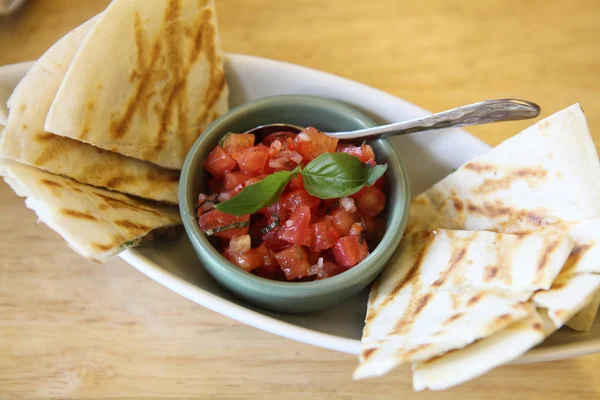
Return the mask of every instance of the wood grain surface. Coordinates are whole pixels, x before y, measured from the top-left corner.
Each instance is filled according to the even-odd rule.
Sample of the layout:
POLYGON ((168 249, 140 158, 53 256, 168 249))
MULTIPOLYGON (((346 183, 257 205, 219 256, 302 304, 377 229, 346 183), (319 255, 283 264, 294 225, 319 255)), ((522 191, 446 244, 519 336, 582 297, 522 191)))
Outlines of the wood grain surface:
MULTIPOLYGON (((463 400, 488 399, 595 399, 600 397, 600 355, 534 365, 504 366, 473 382, 439 393, 412 393, 409 367, 402 367, 382 379, 360 382, 350 380, 357 361, 354 357, 301 344, 251 328, 207 310, 162 287, 118 259, 101 266, 87 262, 70 251, 59 237, 41 224, 5 184, 0 184, 0 399, 70 398, 75 399, 201 398, 222 399, 450 399, 463 400)), ((392 93, 433 111, 491 98, 518 97, 540 102, 545 116, 578 101, 585 110, 598 148, 600 140, 600 4, 597 0, 439 1, 271 0, 217 0, 217 10, 225 50, 282 60, 337 74, 392 93)), ((14 16, 0 18, 0 65, 36 58, 65 33, 105 8, 108 0, 31 0, 14 16)), ((470 132, 495 145, 531 123, 519 122, 475 128, 470 132)))

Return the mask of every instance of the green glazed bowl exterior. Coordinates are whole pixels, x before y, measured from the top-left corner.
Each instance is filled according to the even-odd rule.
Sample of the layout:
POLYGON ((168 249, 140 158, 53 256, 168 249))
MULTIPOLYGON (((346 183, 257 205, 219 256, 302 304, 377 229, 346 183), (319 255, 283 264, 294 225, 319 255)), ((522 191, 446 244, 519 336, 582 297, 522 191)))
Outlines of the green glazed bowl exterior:
POLYGON ((198 194, 205 189, 208 176, 203 167, 204 160, 222 136, 229 132, 241 133, 260 125, 275 123, 287 123, 302 126, 312 126, 323 131, 341 131, 358 129, 375 126, 371 120, 358 111, 340 102, 312 96, 290 95, 269 97, 238 106, 211 124, 196 141, 187 156, 181 174, 179 188, 179 207, 186 232, 201 263, 218 282, 234 295, 258 307, 281 312, 305 312, 318 310, 333 305, 357 293, 369 285, 383 269, 399 244, 407 222, 410 197, 407 174, 404 166, 388 140, 380 139, 370 142, 379 163, 387 162, 389 183, 387 192, 386 219, 386 230, 381 242, 373 252, 358 265, 339 275, 319 281, 307 282, 278 282, 256 276, 239 268, 225 259, 210 243, 197 224, 195 205, 198 194))

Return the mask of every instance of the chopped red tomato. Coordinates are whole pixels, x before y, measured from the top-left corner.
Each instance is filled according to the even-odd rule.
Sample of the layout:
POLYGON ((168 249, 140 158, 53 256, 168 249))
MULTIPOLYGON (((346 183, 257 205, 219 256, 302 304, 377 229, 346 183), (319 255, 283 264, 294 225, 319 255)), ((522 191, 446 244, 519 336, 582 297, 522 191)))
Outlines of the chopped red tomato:
POLYGON ((230 239, 239 236, 247 234, 249 230, 249 222, 250 216, 246 215, 240 217, 222 212, 215 209, 213 210, 201 215, 198 220, 200 228, 205 232, 213 233, 216 236, 230 239))
POLYGON ((259 143, 259 145, 246 149, 242 151, 238 154, 237 161, 241 171, 252 174, 257 172, 264 168, 268 158, 269 158, 269 149, 265 146, 259 143))
POLYGON ((349 144, 343 144, 337 147, 337 151, 346 153, 354 156, 360 159, 360 161, 364 163, 372 166, 376 165, 375 160, 375 156, 371 146, 366 144, 362 144, 361 146, 356 146, 349 144))
POLYGON ((367 189, 363 195, 359 197, 355 200, 358 211, 365 216, 373 217, 378 215, 385 207, 385 194, 379 189, 373 186, 365 188, 367 189))
POLYGON ((294 244, 308 246, 310 243, 310 234, 309 227, 311 214, 309 206, 300 206, 294 210, 287 221, 283 224, 281 229, 279 232, 279 239, 286 241, 289 243, 294 244))
POLYGON ((220 146, 216 146, 208 155, 206 160, 204 164, 204 168, 212 175, 215 177, 220 177, 227 171, 231 171, 236 165, 236 161, 227 154, 220 146))
POLYGON ((319 252, 326 249, 332 247, 340 236, 339 232, 336 230, 328 219, 324 219, 318 222, 317 222, 310 225, 311 235, 310 247, 311 251, 315 252, 319 252))
POLYGON ((261 239, 266 246, 272 251, 277 252, 290 245, 289 243, 279 238, 280 232, 283 229, 280 227, 276 227, 274 228, 262 233, 261 239))
POLYGON ((298 174, 298 175, 292 178, 289 183, 289 190, 292 191, 299 189, 304 189, 304 185, 303 183, 302 176, 298 174))
POLYGON ((345 236, 338 239, 333 247, 333 252, 336 262, 341 266, 347 268, 351 268, 363 260, 369 254, 369 250, 365 240, 362 239, 358 236, 353 235, 351 236, 345 236))
POLYGON ((247 250, 243 252, 232 252, 228 246, 223 253, 224 257, 234 264, 247 271, 251 271, 263 265, 263 255, 256 250, 258 249, 253 249, 247 250))
POLYGON ((224 173, 224 188, 228 191, 233 189, 237 186, 247 181, 251 177, 247 173, 236 171, 238 172, 230 172, 228 171, 224 173))
POLYGON ((313 128, 307 128, 294 138, 294 144, 298 153, 303 157, 303 161, 306 163, 316 158, 321 154, 335 152, 337 147, 338 139, 326 135, 313 128))
POLYGON ((332 224, 340 234, 344 236, 349 235, 351 227, 355 220, 354 216, 350 212, 339 206, 337 206, 330 212, 332 224))
POLYGON ((326 261, 321 265, 317 265, 310 268, 311 275, 315 276, 317 280, 325 279, 339 274, 346 271, 347 268, 342 267, 334 262, 330 262, 326 261))
POLYGON ((302 246, 292 245, 275 254, 274 257, 284 273, 287 280, 291 280, 308 276, 308 273, 310 266, 308 254, 302 246))
POLYGON ((286 209, 293 211, 298 207, 305 206, 309 207, 314 213, 322 201, 318 198, 310 195, 306 190, 302 189, 298 189, 289 193, 285 198, 283 204, 286 209))
POLYGON ((240 152, 253 146, 254 145, 255 137, 253 134, 230 134, 225 140, 223 144, 223 148, 226 153, 235 160, 236 160, 239 153, 240 152))
POLYGON ((257 252, 261 255, 262 259, 262 266, 271 269, 275 267, 279 267, 273 255, 264 243, 261 243, 256 249, 257 252))

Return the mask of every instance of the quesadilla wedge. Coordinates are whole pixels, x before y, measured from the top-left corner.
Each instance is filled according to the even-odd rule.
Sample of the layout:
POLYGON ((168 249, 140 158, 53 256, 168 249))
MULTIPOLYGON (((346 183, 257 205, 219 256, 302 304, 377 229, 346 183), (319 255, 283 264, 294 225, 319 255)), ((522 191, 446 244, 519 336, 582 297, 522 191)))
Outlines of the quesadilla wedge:
POLYGON ((475 378, 503 364, 513 361, 541 342, 568 321, 568 326, 573 322, 588 326, 595 317, 598 304, 594 304, 600 290, 600 274, 594 272, 598 271, 596 254, 600 249, 600 219, 577 223, 568 223, 569 227, 562 227, 575 241, 575 246, 549 290, 538 290, 530 299, 537 311, 527 319, 515 323, 486 338, 480 340, 468 346, 425 361, 420 361, 413 364, 413 385, 415 390, 441 390, 475 378), (594 314, 572 319, 574 314, 585 311, 594 314), (587 303, 596 308, 585 307, 587 303))
POLYGON ((134 245, 155 230, 172 227, 181 223, 177 207, 165 206, 139 201, 122 194, 82 184, 71 179, 46 172, 30 166, 7 160, 0 159, 0 173, 17 195, 26 198, 25 203, 27 207, 35 211, 39 219, 64 238, 68 245, 76 252, 84 257, 99 262, 105 261, 127 248, 134 245))
MULTIPOLYGON (((584 113, 579 105, 575 104, 550 116, 496 147, 487 153, 468 162, 412 201, 407 231, 438 228, 476 230, 482 229, 501 232, 521 232, 550 225, 570 229, 563 221, 584 221, 600 217, 600 164, 584 113)), ((579 314, 574 322, 566 325, 578 330, 589 329, 597 313, 591 309, 595 305, 591 304, 579 314)), ((587 256, 592 260, 598 257, 587 256)))
POLYGON ((0 139, 0 156, 43 169, 49 172, 70 177, 80 182, 153 200, 177 204, 178 171, 165 169, 152 164, 111 152, 68 138, 44 132, 44 121, 69 65, 81 43, 98 17, 95 17, 69 33, 50 48, 36 63, 14 90, 8 102, 10 110, 6 127, 0 139))
POLYGON ((478 341, 462 349, 450 352, 440 357, 435 357, 429 360, 413 363, 413 388, 417 391, 428 389, 433 390, 443 390, 471 380, 488 372, 499 365, 507 363, 517 358, 533 347, 540 343, 554 330, 552 325, 543 314, 535 312, 529 316, 511 325, 496 334, 478 341))
POLYGON ((600 217, 600 163, 581 106, 575 104, 541 121, 502 143, 487 153, 468 162, 412 201, 408 231, 443 228, 448 229, 483 230, 510 232, 526 230, 561 221, 578 221, 600 217))
POLYGON ((215 8, 212 0, 114 0, 100 16, 83 41, 68 70, 52 104, 45 123, 46 131, 88 143, 104 149, 173 169, 181 169, 188 150, 209 123, 227 111, 228 92, 223 65, 223 57, 217 26, 215 8))
POLYGON ((536 309, 529 300, 536 291, 550 288, 573 249, 573 239, 561 232, 545 232, 541 235, 531 234, 512 235, 481 231, 436 230, 407 234, 389 265, 371 289, 365 327, 363 332, 361 362, 354 375, 357 379, 381 375, 402 363, 425 360, 468 345, 479 339, 485 338, 534 313, 536 309))

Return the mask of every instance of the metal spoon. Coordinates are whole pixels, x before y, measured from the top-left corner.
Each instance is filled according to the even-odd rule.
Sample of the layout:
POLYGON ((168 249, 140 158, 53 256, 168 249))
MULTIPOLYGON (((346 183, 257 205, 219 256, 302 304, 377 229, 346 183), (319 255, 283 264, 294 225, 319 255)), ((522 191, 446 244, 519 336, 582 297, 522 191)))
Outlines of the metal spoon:
MULTIPOLYGON (((385 137, 423 131, 454 127, 471 126, 504 121, 528 119, 538 117, 541 108, 535 103, 516 99, 498 99, 480 102, 452 109, 421 118, 370 128, 343 132, 323 132, 326 134, 341 140, 360 139, 366 140, 381 137, 385 137)), ((254 134, 258 137, 264 137, 269 134, 283 131, 297 133, 305 128, 296 125, 279 123, 259 126, 246 132, 254 134)))

